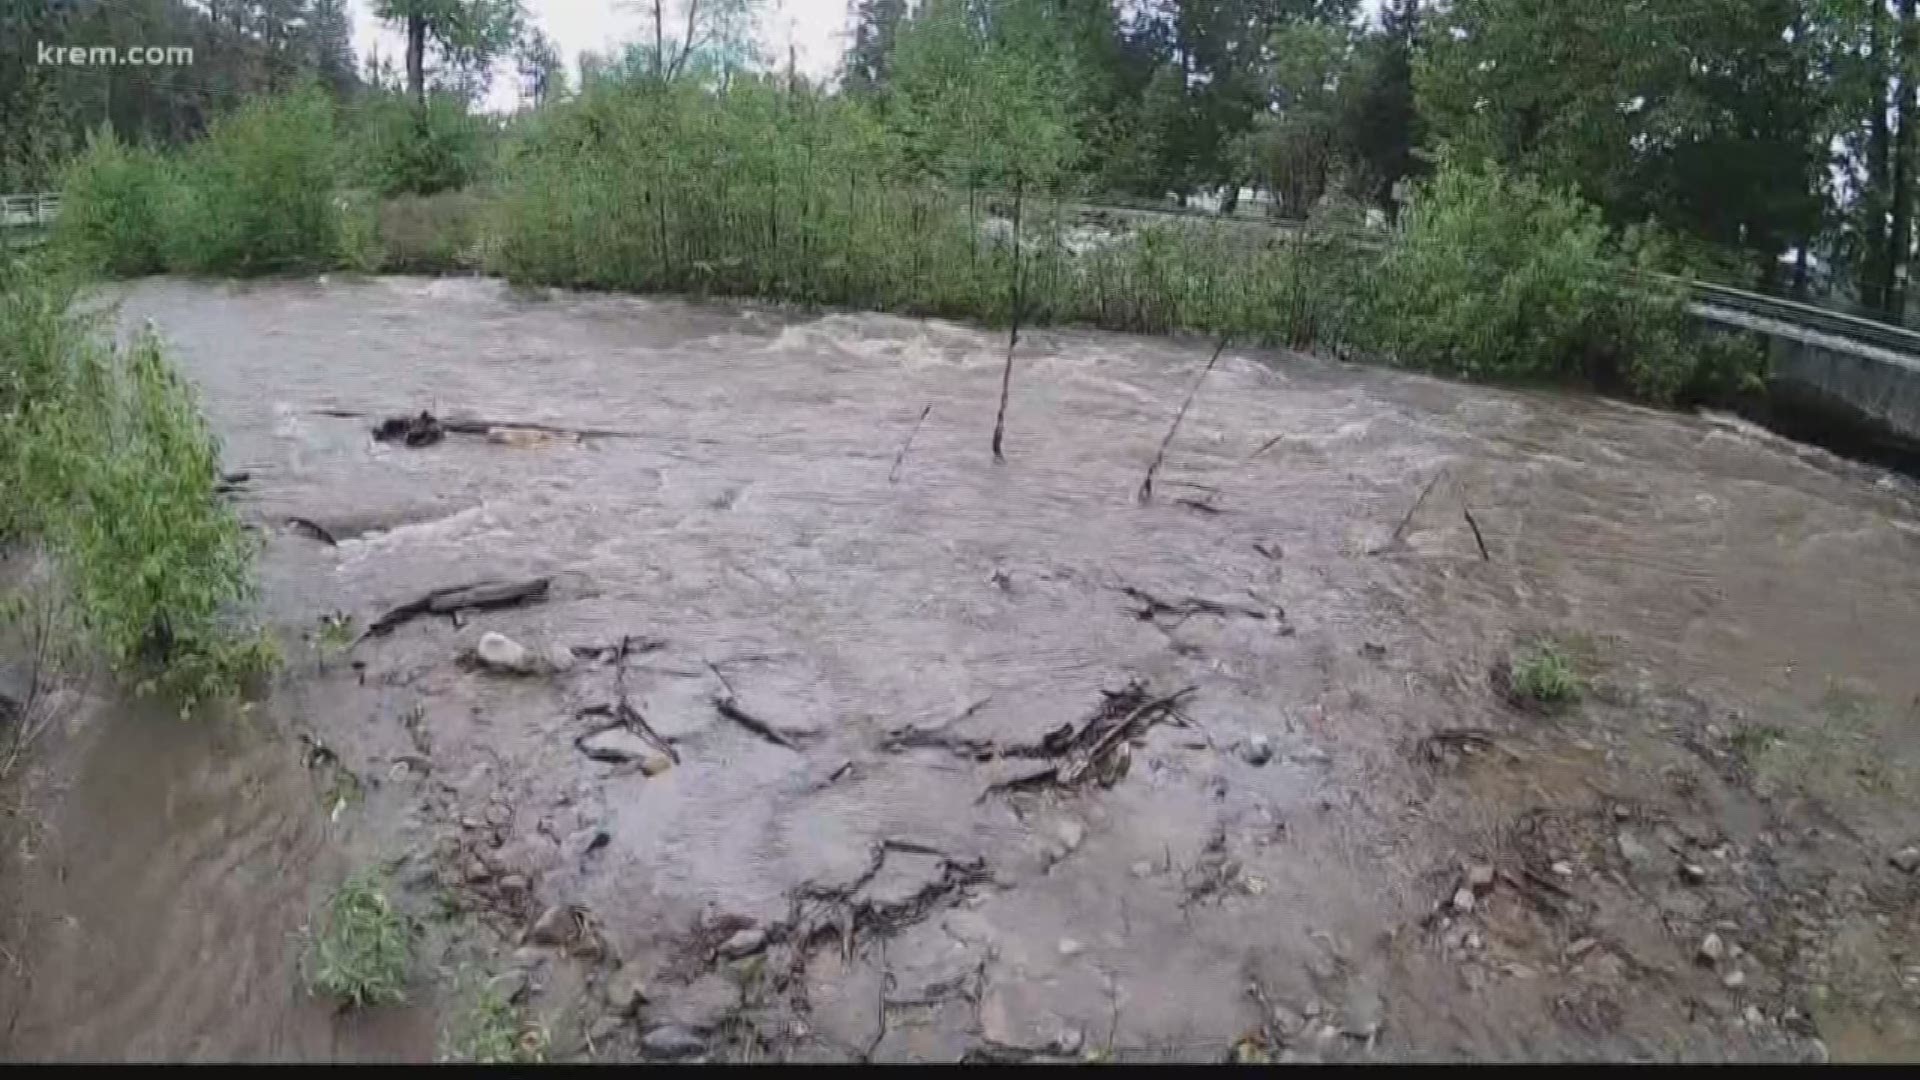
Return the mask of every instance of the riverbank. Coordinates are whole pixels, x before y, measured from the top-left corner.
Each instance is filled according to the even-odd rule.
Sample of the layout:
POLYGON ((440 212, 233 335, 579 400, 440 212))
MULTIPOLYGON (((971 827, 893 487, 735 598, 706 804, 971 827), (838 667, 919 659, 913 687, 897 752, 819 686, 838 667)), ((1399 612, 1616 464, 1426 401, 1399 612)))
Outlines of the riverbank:
POLYGON ((1212 346, 1078 330, 1023 332, 1007 419, 1006 464, 989 453, 1005 338, 948 322, 564 293, 516 294, 490 280, 406 279, 232 285, 149 279, 125 290, 124 325, 151 318, 202 393, 247 521, 266 532, 261 601, 291 660, 238 749, 217 719, 190 735, 125 714, 92 729, 111 755, 52 756, 35 798, 86 866, 26 888, 4 945, 31 976, 7 1056, 431 1057, 464 979, 500 977, 561 1058, 894 1059, 1779 1059, 1904 1057, 1916 1051, 1916 974, 1885 962, 1914 948, 1911 713, 1920 511, 1905 482, 1746 427, 1556 393, 1486 389, 1285 353, 1227 350, 1203 381, 1143 505, 1140 480, 1212 346), (294 977, 302 915, 349 872, 373 868, 427 927, 406 1008, 354 1020, 403 1034, 345 1033, 294 977), (535 602, 451 618, 427 614, 337 652, 321 629, 346 617, 359 630, 425 592, 484 579, 549 582, 535 602), (1514 704, 1498 675, 1552 640, 1586 687, 1556 711, 1514 704), (180 981, 168 1010, 138 1004, 184 965, 228 956, 206 926, 260 926, 239 977, 180 981), (375 419, 425 410, 496 421, 419 448, 370 438, 375 419), (489 631, 568 661, 507 675, 469 658, 489 631), (205 807, 178 846, 132 858, 168 806, 205 807), (114 796, 114 761, 167 763, 168 785, 114 796), (104 1021, 83 1051, 56 1018, 86 992, 104 1021), (60 945, 121 922, 154 950, 60 945), (266 870, 286 873, 274 889, 216 889, 218 874, 266 870), (124 882, 170 882, 171 906, 124 882))

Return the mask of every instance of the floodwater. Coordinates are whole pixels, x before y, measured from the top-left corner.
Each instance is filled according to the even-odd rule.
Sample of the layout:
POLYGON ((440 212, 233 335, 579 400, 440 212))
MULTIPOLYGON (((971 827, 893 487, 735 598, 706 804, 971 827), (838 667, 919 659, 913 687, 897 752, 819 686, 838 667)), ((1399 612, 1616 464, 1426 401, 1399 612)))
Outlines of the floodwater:
POLYGON ((124 291, 123 326, 150 319, 202 391, 247 519, 267 531, 262 606, 288 642, 289 670, 247 716, 187 725, 107 709, 49 749, 28 794, 41 829, 9 849, 5 1052, 9 1057, 431 1058, 454 968, 524 969, 554 1056, 631 1057, 662 1050, 666 1026, 718 1057, 869 1060, 999 1057, 1216 1060, 1899 1057, 1920 1053, 1920 883, 1890 862, 1915 835, 1914 726, 1920 722, 1920 507, 1910 483, 1725 419, 1664 414, 1595 399, 1481 388, 1296 356, 1228 350, 1204 381, 1143 504, 1141 480, 1209 346, 1090 332, 1030 332, 1016 353, 1004 464, 989 449, 1005 336, 938 321, 510 290, 485 280, 374 279, 248 285, 149 280, 124 291), (379 863, 414 910, 459 913, 422 953, 415 1004, 390 1015, 336 1016, 297 989, 298 934, 308 908, 351 868, 379 863), (1096 781, 995 786, 1035 772, 1046 736, 1136 680, 1155 696, 1193 688, 1168 721, 1134 733, 1096 781), (366 622, 432 588, 549 576, 544 601, 452 619, 424 616, 331 658, 304 641, 334 612, 366 622), (1556 639, 1589 682, 1577 706, 1545 716, 1507 704, 1489 670, 1539 637, 1556 639), (679 758, 662 772, 590 759, 577 748, 622 695, 679 758), (459 434, 418 450, 370 438, 377 417, 422 411, 614 435, 459 434), (461 662, 485 631, 582 655, 567 672, 514 678, 461 662), (560 904, 585 910, 592 948, 521 946, 527 925, 560 904), (303 761, 301 734, 332 749, 366 797, 331 806, 303 761), (638 977, 648 1000, 631 1020, 606 990, 638 977), (722 714, 724 695, 773 734, 722 714), (616 660, 623 637, 658 644, 616 660))

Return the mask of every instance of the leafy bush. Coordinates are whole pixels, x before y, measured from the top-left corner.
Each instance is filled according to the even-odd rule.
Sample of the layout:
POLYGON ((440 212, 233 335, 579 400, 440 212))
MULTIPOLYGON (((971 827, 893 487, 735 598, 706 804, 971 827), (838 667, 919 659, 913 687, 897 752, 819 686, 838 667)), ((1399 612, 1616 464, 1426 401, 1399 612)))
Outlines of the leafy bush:
POLYGON ((238 622, 241 606, 251 596, 254 543, 214 490, 218 475, 218 445, 200 417, 193 392, 169 366, 156 339, 146 334, 122 350, 107 345, 93 321, 74 312, 75 288, 69 279, 42 266, 15 262, 0 268, 0 476, 9 495, 0 516, 0 538, 36 537, 57 561, 87 638, 116 669, 137 677, 137 689, 160 691, 190 707, 199 700, 232 692, 249 676, 269 669, 277 658, 265 635, 238 622))
POLYGON ((189 149, 181 165, 182 194, 166 221, 169 268, 192 272, 242 275, 334 266, 340 255, 342 214, 335 187, 336 135, 332 103, 321 90, 309 88, 282 97, 253 99, 214 124, 206 138, 189 149))
POLYGON ((549 1040, 548 1033, 541 1027, 526 1020, 518 1009, 491 986, 483 985, 460 1012, 442 1040, 441 1061, 489 1064, 531 1064, 544 1062, 549 1040))
POLYGON ((366 99, 354 112, 350 162, 345 170, 358 185, 385 197, 404 194, 425 195, 466 187, 481 178, 491 143, 488 120, 470 113, 459 98, 443 95, 432 96, 423 111, 405 97, 388 94, 366 99))
POLYGON ((174 181, 166 161, 156 153, 123 145, 104 126, 90 136, 86 149, 68 168, 63 179, 62 210, 56 226, 56 238, 88 268, 120 276, 136 276, 164 269, 164 216, 174 192, 174 181))
POLYGON ((362 875, 346 881, 333 893, 307 936, 306 974, 311 992, 356 1007, 404 1002, 414 946, 414 923, 395 908, 375 881, 362 875))
POLYGON ((1556 706, 1565 704, 1577 698, 1581 692, 1582 682, 1565 656, 1551 644, 1541 644, 1512 663, 1510 681, 1512 694, 1519 700, 1538 706, 1556 706))
POLYGON ((1549 189, 1533 179, 1511 177, 1494 167, 1466 168, 1448 161, 1419 191, 1404 216, 1403 235, 1384 255, 1365 304, 1364 333, 1367 347, 1408 366, 1466 377, 1525 381, 1578 380, 1659 402, 1671 401, 1693 381, 1697 353, 1681 286, 1634 273, 1651 267, 1646 249, 1630 254, 1592 206, 1570 192, 1549 189))

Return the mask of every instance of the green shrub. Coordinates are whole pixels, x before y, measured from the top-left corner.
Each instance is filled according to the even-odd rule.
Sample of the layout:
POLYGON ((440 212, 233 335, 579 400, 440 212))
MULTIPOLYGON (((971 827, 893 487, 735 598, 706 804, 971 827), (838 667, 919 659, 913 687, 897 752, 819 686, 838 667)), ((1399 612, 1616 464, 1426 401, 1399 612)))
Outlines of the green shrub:
POLYGON ((311 992, 355 1008, 404 1002, 414 947, 414 924, 392 905, 382 889, 370 878, 358 875, 337 888, 307 932, 306 975, 311 992))
POLYGON ((460 98, 444 95, 431 96, 424 111, 406 97, 388 94, 365 99, 354 111, 352 136, 348 141, 351 159, 345 170, 361 186, 382 196, 425 195, 463 188, 477 181, 484 171, 492 134, 487 119, 470 113, 460 98))
POLYGON ((1387 249, 1366 296, 1364 346, 1407 366, 1473 378, 1527 381, 1580 381, 1659 402, 1671 401, 1693 381, 1698 349, 1680 286, 1633 273, 1650 267, 1648 249, 1630 253, 1604 223, 1600 210, 1571 193, 1548 188, 1530 178, 1513 178, 1495 167, 1467 168, 1448 161, 1418 192, 1403 218, 1403 236, 1387 249))
POLYGON ((526 1020, 518 1009, 493 988, 483 984, 459 1013, 442 1039, 440 1061, 488 1064, 531 1064, 544 1062, 549 1039, 545 1029, 526 1020))
POLYGON ((336 135, 332 102, 321 90, 309 88, 282 97, 253 99, 215 123, 206 138, 189 149, 181 164, 181 195, 166 220, 169 268, 191 272, 242 275, 329 267, 338 263, 343 214, 335 184, 336 135))
POLYGON ((62 185, 62 209, 56 225, 56 239, 89 268, 119 276, 139 276, 164 269, 164 216, 175 189, 168 163, 156 153, 122 145, 105 126, 90 135, 85 151, 68 166, 62 185))
POLYGON ((1510 681, 1512 694, 1521 701, 1540 706, 1556 706, 1568 703, 1579 698, 1583 683, 1566 657, 1554 645, 1542 643, 1517 659, 1511 665, 1510 681))
POLYGON ((168 363, 151 334, 116 350, 91 319, 76 313, 72 280, 43 266, 15 262, 0 268, 0 478, 9 497, 0 513, 0 538, 36 537, 56 560, 89 643, 143 691, 157 691, 180 701, 183 711, 202 699, 234 692, 248 676, 271 669, 277 658, 269 639, 239 620, 251 592, 255 544, 214 489, 219 476, 217 444, 198 412, 195 396, 168 363))
POLYGON ((477 195, 458 191, 447 191, 431 196, 400 195, 383 201, 378 207, 375 223, 381 268, 394 272, 421 273, 468 271, 478 268, 482 201, 477 195))

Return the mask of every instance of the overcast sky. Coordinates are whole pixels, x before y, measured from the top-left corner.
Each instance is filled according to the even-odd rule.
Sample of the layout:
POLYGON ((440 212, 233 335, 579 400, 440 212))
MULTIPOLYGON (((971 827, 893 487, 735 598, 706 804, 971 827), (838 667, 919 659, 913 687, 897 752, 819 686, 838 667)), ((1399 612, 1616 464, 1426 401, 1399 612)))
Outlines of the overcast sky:
MULTIPOLYGON (((760 35, 763 50, 784 59, 792 43, 800 71, 817 80, 834 73, 847 42, 848 0, 769 0, 761 20, 760 35)), ((523 0, 526 10, 554 42, 572 72, 577 73, 577 58, 582 51, 604 52, 613 46, 638 39, 650 23, 630 0, 523 0)), ((404 40, 372 17, 373 0, 349 0, 355 16, 355 50, 363 59, 375 48, 398 66, 404 55, 404 40)), ((491 104, 508 105, 512 100, 511 80, 499 78, 491 104)), ((679 10, 680 0, 668 0, 669 10, 679 10)))

